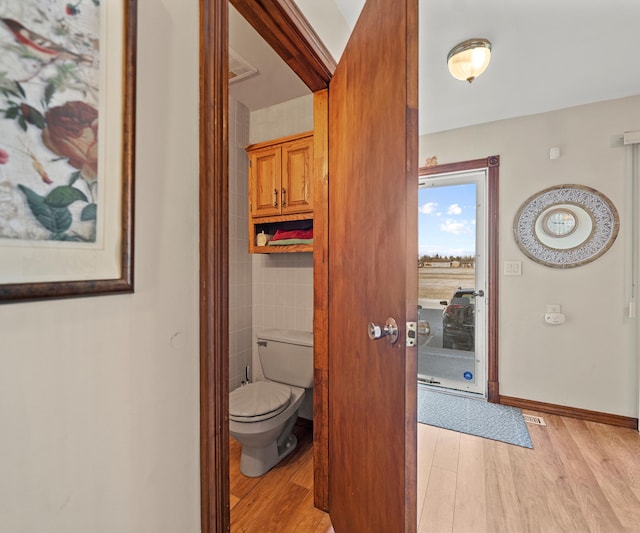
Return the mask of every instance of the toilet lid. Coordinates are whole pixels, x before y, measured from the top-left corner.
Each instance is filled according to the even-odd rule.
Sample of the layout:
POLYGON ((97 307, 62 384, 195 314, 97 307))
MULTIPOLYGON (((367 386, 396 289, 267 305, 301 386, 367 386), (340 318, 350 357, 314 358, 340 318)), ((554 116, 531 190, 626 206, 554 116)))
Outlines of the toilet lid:
POLYGON ((254 422, 267 419, 275 416, 284 410, 289 404, 292 392, 288 386, 272 382, 261 382, 252 383, 236 389, 229 394, 229 415, 232 420, 248 422, 254 422))

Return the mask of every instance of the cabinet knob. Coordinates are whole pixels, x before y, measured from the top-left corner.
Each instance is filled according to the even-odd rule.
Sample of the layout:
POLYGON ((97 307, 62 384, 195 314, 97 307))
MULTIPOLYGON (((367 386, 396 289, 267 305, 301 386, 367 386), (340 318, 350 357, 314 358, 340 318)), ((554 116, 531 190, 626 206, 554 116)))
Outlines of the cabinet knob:
POLYGON ((287 189, 283 188, 281 190, 281 199, 282 207, 286 207, 286 190, 287 189))
POLYGON ((278 190, 276 189, 274 189, 273 195, 274 201, 273 205, 274 207, 278 207, 278 199, 277 201, 278 194, 278 190))

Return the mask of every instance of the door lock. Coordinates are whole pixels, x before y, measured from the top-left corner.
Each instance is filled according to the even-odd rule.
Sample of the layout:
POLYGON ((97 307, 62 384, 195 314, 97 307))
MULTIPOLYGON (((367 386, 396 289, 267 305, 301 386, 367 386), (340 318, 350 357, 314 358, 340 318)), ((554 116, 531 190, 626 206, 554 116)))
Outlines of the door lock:
POLYGON ((406 347, 412 347, 416 345, 418 332, 418 327, 416 322, 407 322, 406 327, 406 347))
POLYGON ((368 326, 368 335, 371 340, 377 340, 385 336, 390 344, 397 342, 399 334, 396 319, 389 317, 383 327, 371 321, 368 326))

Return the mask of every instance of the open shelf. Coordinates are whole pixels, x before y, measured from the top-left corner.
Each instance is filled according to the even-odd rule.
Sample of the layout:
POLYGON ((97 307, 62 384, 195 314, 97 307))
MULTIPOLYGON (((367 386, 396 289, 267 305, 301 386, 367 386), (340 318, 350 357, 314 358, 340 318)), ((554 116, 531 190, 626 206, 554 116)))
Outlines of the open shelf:
POLYGON ((251 218, 249 222, 249 253, 260 253, 264 254, 277 253, 313 252, 313 244, 304 244, 280 246, 256 246, 256 236, 263 231, 268 234, 274 234, 277 229, 285 230, 306 229, 313 227, 313 213, 303 213, 292 215, 282 215, 270 217, 261 217, 251 218))

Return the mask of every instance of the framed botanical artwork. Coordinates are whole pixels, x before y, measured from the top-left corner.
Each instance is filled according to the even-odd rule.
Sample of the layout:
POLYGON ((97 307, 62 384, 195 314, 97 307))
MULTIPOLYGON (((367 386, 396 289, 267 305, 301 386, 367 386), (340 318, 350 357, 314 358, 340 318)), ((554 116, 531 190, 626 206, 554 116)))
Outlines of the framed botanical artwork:
POLYGON ((75 297, 133 291, 133 242, 135 114, 136 0, 0 0, 0 303, 51 298, 75 297))

